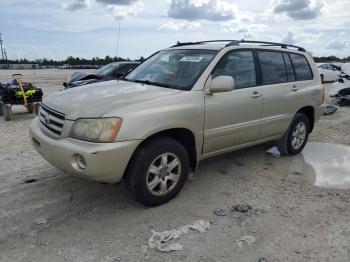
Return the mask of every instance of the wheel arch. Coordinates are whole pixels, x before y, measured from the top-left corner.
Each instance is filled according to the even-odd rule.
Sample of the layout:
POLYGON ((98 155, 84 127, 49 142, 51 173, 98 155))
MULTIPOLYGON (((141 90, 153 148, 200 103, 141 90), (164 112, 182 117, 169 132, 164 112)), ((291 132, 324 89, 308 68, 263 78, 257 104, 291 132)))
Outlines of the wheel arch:
POLYGON ((315 121, 315 110, 313 106, 307 106, 300 108, 297 112, 297 113, 301 113, 307 116, 309 120, 310 124, 310 134, 313 130, 315 121))
MULTIPOLYGON (((188 154, 189 158, 191 171, 195 171, 197 167, 198 159, 197 155, 196 140, 194 133, 190 130, 186 128, 169 128, 171 129, 161 130, 163 131, 158 131, 150 135, 141 142, 137 147, 134 152, 134 153, 141 147, 146 143, 150 141, 159 137, 169 137, 176 140, 183 145, 188 154)), ((130 163, 130 162, 133 157, 129 160, 128 167, 130 163)))

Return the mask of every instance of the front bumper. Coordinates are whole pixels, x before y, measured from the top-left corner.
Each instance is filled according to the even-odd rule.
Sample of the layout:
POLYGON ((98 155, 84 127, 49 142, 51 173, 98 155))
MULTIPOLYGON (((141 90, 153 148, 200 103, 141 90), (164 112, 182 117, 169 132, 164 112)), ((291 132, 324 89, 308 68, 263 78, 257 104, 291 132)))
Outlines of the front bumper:
POLYGON ((95 143, 77 140, 70 138, 62 138, 58 139, 52 138, 42 132, 39 120, 35 118, 32 123, 30 129, 30 135, 32 143, 36 150, 51 164, 64 172, 78 176, 82 178, 93 180, 101 182, 114 183, 120 181, 122 178, 128 163, 134 151, 141 141, 137 140, 111 143, 95 143), (81 165, 81 160, 85 165, 81 165))

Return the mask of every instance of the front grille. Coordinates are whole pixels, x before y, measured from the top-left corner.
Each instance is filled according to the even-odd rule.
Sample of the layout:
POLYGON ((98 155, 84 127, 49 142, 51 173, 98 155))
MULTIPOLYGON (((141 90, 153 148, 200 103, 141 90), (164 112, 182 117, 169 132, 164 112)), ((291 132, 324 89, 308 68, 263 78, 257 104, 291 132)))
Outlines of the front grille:
POLYGON ((41 104, 41 106, 39 114, 39 119, 42 125, 43 126, 52 133, 53 133, 58 136, 60 136, 61 135, 65 120, 65 115, 52 109, 48 107, 43 104, 41 104))

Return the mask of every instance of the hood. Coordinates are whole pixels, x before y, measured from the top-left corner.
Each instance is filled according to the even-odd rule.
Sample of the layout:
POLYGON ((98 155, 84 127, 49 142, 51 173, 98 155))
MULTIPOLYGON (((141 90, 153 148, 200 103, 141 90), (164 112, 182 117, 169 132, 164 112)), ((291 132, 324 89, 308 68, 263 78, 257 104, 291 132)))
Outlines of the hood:
POLYGON ((77 87, 72 89, 68 89, 52 94, 43 100, 43 104, 44 104, 52 109, 65 114, 67 119, 74 120, 78 118, 97 118, 111 111, 119 110, 117 109, 134 104, 154 100, 163 96, 167 96, 181 92, 180 90, 164 88, 160 87, 124 81, 112 80, 113 81, 101 82, 77 87))
POLYGON ((68 78, 67 82, 68 84, 72 83, 76 81, 83 80, 94 79, 98 79, 102 77, 93 73, 79 72, 75 72, 68 78))

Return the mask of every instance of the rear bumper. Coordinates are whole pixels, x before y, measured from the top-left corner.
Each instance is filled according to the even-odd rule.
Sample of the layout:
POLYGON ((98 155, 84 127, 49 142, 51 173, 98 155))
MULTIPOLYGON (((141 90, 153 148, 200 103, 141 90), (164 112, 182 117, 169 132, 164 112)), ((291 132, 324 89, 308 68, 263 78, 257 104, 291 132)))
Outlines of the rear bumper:
POLYGON ((35 118, 32 123, 30 129, 30 135, 32 143, 36 150, 52 165, 65 172, 84 178, 101 182, 114 183, 120 181, 122 178, 128 163, 135 149, 141 141, 137 140, 111 143, 94 143, 68 138, 53 139, 42 132, 38 118, 35 118), (81 164, 85 162, 85 166, 81 164))

